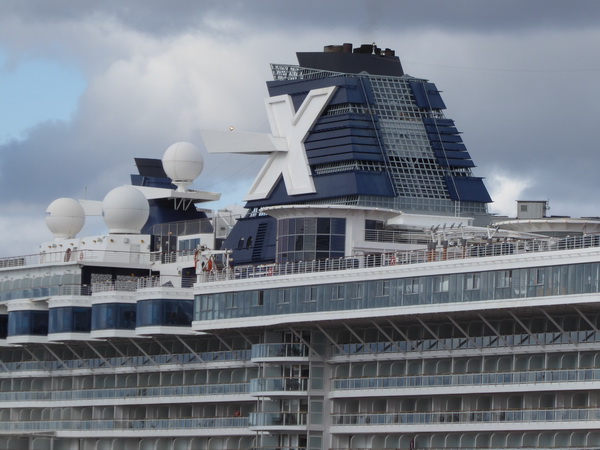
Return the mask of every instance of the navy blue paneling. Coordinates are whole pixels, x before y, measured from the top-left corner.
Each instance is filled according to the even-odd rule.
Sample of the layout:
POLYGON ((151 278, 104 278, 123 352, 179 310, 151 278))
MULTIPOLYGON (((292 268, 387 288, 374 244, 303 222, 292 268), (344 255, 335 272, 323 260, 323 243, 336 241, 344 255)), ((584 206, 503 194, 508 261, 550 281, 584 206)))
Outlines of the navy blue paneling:
POLYGON ((128 330, 134 330, 136 325, 136 304, 130 303, 108 303, 104 304, 97 304, 92 306, 92 320, 91 329, 94 330, 119 329, 128 330))
POLYGON ((318 89, 331 86, 337 86, 338 88, 329 103, 330 106, 340 104, 350 103, 365 104, 374 102, 370 83, 368 79, 341 76, 332 78, 291 81, 270 81, 266 83, 271 97, 282 95, 291 95, 296 111, 304 100, 310 90, 318 89))
POLYGON ((428 118, 423 118, 423 121, 425 125, 450 126, 454 126, 454 122, 452 119, 444 118, 440 118, 426 117, 428 118))
POLYGON ((59 307, 57 308, 50 308, 49 313, 48 333, 75 333, 73 332, 89 333, 91 328, 91 307, 59 307))
POLYGON ((479 202, 488 203, 492 201, 490 196, 483 182, 482 178, 474 177, 458 177, 446 176, 445 180, 452 200, 457 201, 479 202))
POLYGON ((394 191, 387 172, 357 171, 344 172, 312 176, 317 193, 288 196, 282 177, 279 180, 268 199, 257 200, 251 201, 246 204, 246 208, 291 204, 346 196, 367 195, 394 197, 394 191))
POLYGON ((462 139, 460 136, 456 135, 446 134, 442 134, 428 133, 428 136, 431 142, 441 142, 458 143, 462 143, 462 139))
POLYGON ((340 115, 323 117, 319 119, 305 140, 305 145, 308 161, 310 165, 354 161, 377 161, 381 162, 385 160, 378 136, 378 119, 370 116, 359 114, 342 114, 340 115))
POLYGON ((372 116, 366 114, 352 113, 342 113, 344 114, 339 114, 321 117, 317 121, 313 127, 312 131, 321 131, 340 128, 365 129, 374 130, 372 129, 378 128, 378 122, 373 120, 372 116))
POLYGON ((455 151, 462 151, 466 152, 466 147, 463 142, 459 143, 451 143, 443 142, 445 143, 440 142, 432 141, 434 142, 430 142, 433 149, 435 150, 440 149, 438 150, 455 151))
POLYGON ((8 314, 0 314, 0 339, 6 339, 6 338, 8 334, 8 314))
POLYGON ((372 128, 372 124, 370 128, 363 128, 351 127, 347 125, 343 126, 346 122, 342 122, 335 128, 321 128, 313 127, 310 133, 305 140, 305 145, 314 142, 319 142, 323 140, 339 138, 351 136, 351 137, 370 138, 377 138, 377 132, 372 128))
POLYGON ((336 163, 346 161, 370 161, 379 162, 383 161, 379 147, 358 146, 354 145, 352 146, 340 146, 332 149, 336 151, 330 151, 324 152, 328 149, 320 149, 317 156, 313 153, 310 157, 310 162, 313 164, 319 164, 336 163))
POLYGON ((449 126, 439 126, 437 127, 433 125, 426 125, 425 127, 427 132, 429 133, 438 134, 459 134, 459 131, 455 128, 457 127, 449 126))
POLYGON ((154 299, 148 300, 141 300, 137 302, 137 327, 150 326, 180 326, 187 327, 191 325, 193 310, 193 300, 154 299))
POLYGON ((442 158, 437 158, 437 162, 442 166, 447 167, 475 167, 475 165, 472 160, 466 159, 458 159, 446 158, 440 157, 442 158))
POLYGON ((46 336, 48 333, 48 311, 33 311, 28 310, 24 311, 12 311, 8 313, 8 336, 28 335, 37 336, 46 336))
POLYGON ((410 81, 409 82, 414 94, 417 106, 424 109, 446 109, 446 107, 437 88, 436 88, 435 84, 427 82, 410 81))
POLYGON ((239 220, 225 240, 221 248, 234 250, 232 255, 235 265, 249 264, 259 262, 267 263, 275 261, 276 251, 275 236, 276 238, 276 219, 269 216, 258 216, 260 217, 244 218, 239 220))

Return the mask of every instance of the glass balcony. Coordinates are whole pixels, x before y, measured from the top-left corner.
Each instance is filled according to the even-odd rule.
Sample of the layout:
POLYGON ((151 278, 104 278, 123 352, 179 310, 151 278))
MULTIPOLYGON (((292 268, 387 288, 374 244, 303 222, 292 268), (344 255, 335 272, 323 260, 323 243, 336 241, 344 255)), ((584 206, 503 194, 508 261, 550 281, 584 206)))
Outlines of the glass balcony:
POLYGON ((125 420, 102 420, 60 421, 12 421, 0 422, 0 431, 7 431, 40 432, 58 430, 79 430, 83 431, 100 430, 168 430, 222 428, 247 428, 249 422, 247 417, 211 417, 207 418, 171 419, 147 419, 125 420))
POLYGON ((340 426, 397 425, 453 423, 489 423, 496 422, 500 423, 553 422, 596 421, 600 419, 600 408, 557 408, 556 409, 494 410, 448 411, 431 411, 423 412, 419 411, 403 412, 332 414, 332 424, 340 426))
POLYGON ((96 389, 53 391, 30 391, 8 392, 0 392, 0 402, 25 401, 39 401, 41 400, 52 401, 102 399, 121 398, 119 399, 134 398, 145 398, 189 396, 207 396, 214 395, 223 396, 241 394, 246 394, 248 391, 248 383, 231 383, 227 384, 188 385, 170 386, 128 387, 122 388, 96 389))
POLYGON ((280 378, 262 378, 252 379, 250 382, 250 388, 249 392, 253 394, 265 392, 288 392, 292 391, 299 392, 308 390, 309 378, 291 377, 282 377, 280 378))
POLYGON ((307 346, 301 343, 274 343, 270 344, 256 344, 252 346, 252 351, 251 358, 254 359, 277 358, 306 358, 309 354, 309 350, 307 346))
POLYGON ((492 385, 513 384, 549 383, 596 381, 600 380, 600 369, 590 368, 582 368, 578 369, 560 369, 487 373, 444 374, 434 375, 423 375, 388 377, 369 377, 337 379, 333 380, 333 390, 341 390, 384 389, 397 389, 423 387, 466 386, 488 384, 492 385))
POLYGON ((282 411, 280 412, 264 412, 250 413, 249 418, 249 426, 254 428, 271 427, 275 426, 280 427, 306 425, 307 423, 307 412, 288 412, 282 411))

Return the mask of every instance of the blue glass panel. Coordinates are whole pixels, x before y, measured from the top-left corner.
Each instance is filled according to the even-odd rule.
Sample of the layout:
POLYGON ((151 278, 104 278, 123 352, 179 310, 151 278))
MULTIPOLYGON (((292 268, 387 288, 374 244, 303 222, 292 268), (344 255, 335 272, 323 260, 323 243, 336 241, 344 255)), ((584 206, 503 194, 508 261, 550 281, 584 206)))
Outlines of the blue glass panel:
POLYGON ((28 335, 45 336, 48 334, 48 311, 13 311, 8 313, 8 336, 28 335))
POLYGON ((153 300, 144 300, 137 302, 137 326, 187 326, 191 325, 193 306, 193 300, 187 300, 151 299, 153 300))

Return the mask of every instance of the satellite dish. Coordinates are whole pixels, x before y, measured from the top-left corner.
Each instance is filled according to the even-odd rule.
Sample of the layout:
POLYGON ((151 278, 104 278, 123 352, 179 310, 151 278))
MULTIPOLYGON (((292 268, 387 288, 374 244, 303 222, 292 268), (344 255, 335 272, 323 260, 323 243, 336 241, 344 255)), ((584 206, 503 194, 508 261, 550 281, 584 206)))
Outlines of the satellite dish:
POLYGON ((178 188, 177 191, 184 192, 202 172, 204 165, 204 159, 200 150, 193 144, 186 142, 179 142, 171 145, 165 152, 162 159, 164 171, 167 175, 178 188))
POLYGON ((55 239, 69 239, 75 237, 78 232, 83 228, 85 221, 85 213, 83 208, 79 202, 70 198, 60 198, 55 200, 46 208, 45 219, 48 228, 54 235, 55 239))
POLYGON ((147 200, 143 193, 134 187, 130 186, 121 186, 110 191, 105 197, 102 204, 102 215, 107 226, 110 234, 139 234, 141 229, 146 222, 149 216, 149 205, 147 200))

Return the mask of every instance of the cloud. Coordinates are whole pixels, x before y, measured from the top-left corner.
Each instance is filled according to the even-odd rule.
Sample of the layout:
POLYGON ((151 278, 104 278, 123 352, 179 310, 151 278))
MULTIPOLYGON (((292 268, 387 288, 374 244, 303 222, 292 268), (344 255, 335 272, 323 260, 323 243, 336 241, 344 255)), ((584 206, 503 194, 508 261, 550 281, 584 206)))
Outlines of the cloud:
MULTIPOLYGON (((269 131, 263 101, 267 94, 264 82, 270 78, 269 63, 295 63, 295 51, 318 51, 326 44, 377 42, 381 46, 395 48, 408 74, 433 80, 443 92, 449 118, 454 119, 477 166, 474 174, 485 177, 496 200, 493 210, 512 192, 531 199, 549 199, 555 214, 600 215, 600 200, 587 194, 598 191, 595 122, 600 87, 594 82, 600 63, 593 55, 600 36, 600 1, 580 1, 575 9, 569 1, 490 2, 475 0, 403 2, 383 1, 304 2, 178 1, 143 0, 90 2, 4 0, 0 6, 0 51, 6 55, 5 68, 17 67, 25 60, 49 60, 74 69, 85 77, 85 90, 81 93, 71 119, 49 120, 33 125, 21 139, 0 144, 0 189, 6 194, 0 205, 5 213, 4 228, 14 233, 31 233, 30 241, 40 238, 23 224, 28 214, 34 224, 51 201, 58 197, 101 199, 113 187, 128 183, 134 157, 159 157, 170 144, 184 139, 202 146, 200 131, 205 128, 227 129, 231 124, 241 131, 269 131)), ((234 155, 207 155, 205 171, 193 188, 226 192, 224 200, 241 198, 262 165, 263 159, 234 155)), ((0 255, 8 253, 8 243, 0 242, 0 255)), ((507 213, 515 214, 508 200, 507 213)))
POLYGON ((490 212, 500 215, 511 217, 516 217, 516 200, 524 200, 521 195, 531 183, 529 180, 511 178, 510 176, 503 174, 495 173, 491 178, 487 180, 487 185, 494 202, 490 208, 490 212))

